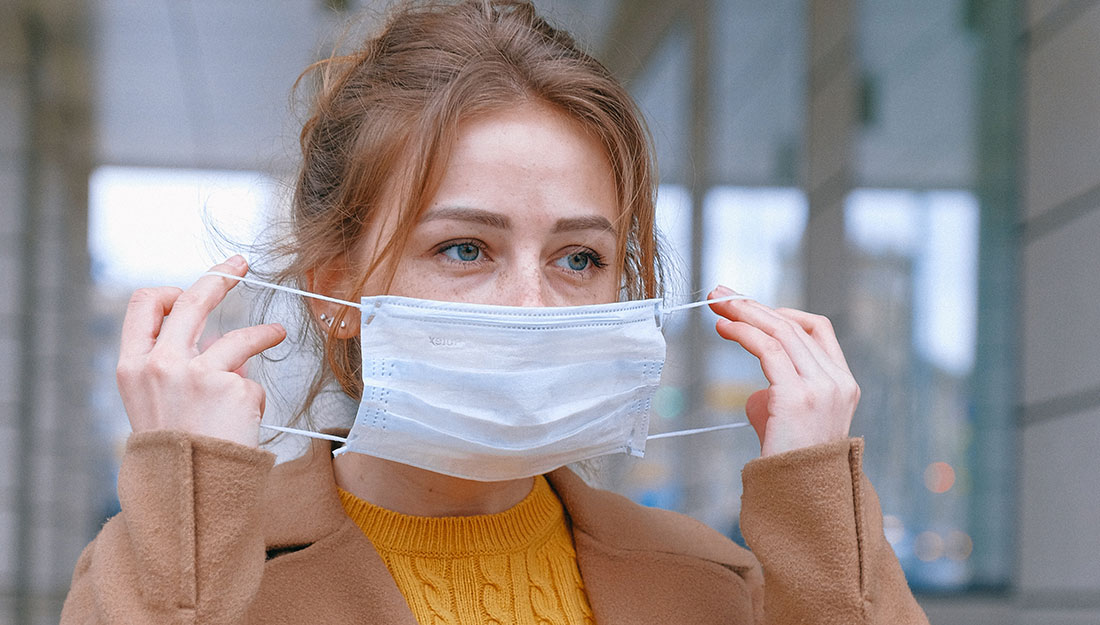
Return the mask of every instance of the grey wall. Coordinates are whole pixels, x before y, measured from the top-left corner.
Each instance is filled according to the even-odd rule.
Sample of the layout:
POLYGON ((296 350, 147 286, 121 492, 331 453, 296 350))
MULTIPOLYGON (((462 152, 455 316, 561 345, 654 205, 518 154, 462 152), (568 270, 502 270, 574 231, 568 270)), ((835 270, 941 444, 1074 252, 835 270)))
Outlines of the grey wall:
POLYGON ((1030 0, 1025 3, 1025 25, 1019 41, 1023 49, 1021 180, 1020 372, 1018 416, 1016 583, 1008 598, 924 600, 933 623, 1100 624, 1100 499, 1096 486, 1100 468, 1100 331, 1100 155, 1100 0, 1030 0))
POLYGON ((88 33, 88 19, 83 3, 54 0, 30 4, 6 2, 0 5, 0 291, 0 543, 0 622, 56 623, 78 553, 93 532, 102 512, 93 509, 90 475, 96 454, 108 453, 89 436, 87 335, 87 183, 92 161, 88 33))
MULTIPOLYGON (((57 0, 0 2, 0 451, 0 623, 14 622, 17 608, 29 617, 25 622, 55 622, 76 554, 91 534, 87 476, 97 452, 85 421, 87 395, 82 345, 87 334, 82 315, 87 272, 85 235, 87 177, 98 145, 98 159, 138 164, 139 155, 119 156, 92 140, 91 85, 94 37, 85 3, 57 0)), ((1015 586, 1005 596, 921 599, 933 623, 1100 624, 1100 498, 1095 491, 1100 466, 1100 274, 1100 0, 1025 0, 1022 45, 1021 197, 1019 306, 1020 327, 1016 485, 1015 586)), ((820 84, 810 104, 811 112, 841 111, 839 127, 823 122, 807 131, 826 138, 844 124, 848 103, 820 84)), ((808 189, 820 199, 818 218, 831 216, 827 181, 838 173, 811 167, 808 189)), ((817 13, 821 31, 838 33, 851 26, 825 27, 829 14, 817 13)), ((836 43, 817 39, 814 50, 826 50, 836 43)), ((267 154, 265 162, 278 163, 282 153, 267 154)), ((121 0, 104 6, 130 6, 121 0)), ((160 165, 173 159, 150 159, 160 165)))
POLYGON ((1100 456, 1095 447, 1100 438, 1100 255, 1100 2, 1056 2, 1033 0, 1028 3, 1024 94, 1024 224, 1022 292, 1022 372, 1019 590, 1029 603, 1087 607, 1094 622, 1100 621, 1100 502, 1095 477, 1100 474, 1100 456))

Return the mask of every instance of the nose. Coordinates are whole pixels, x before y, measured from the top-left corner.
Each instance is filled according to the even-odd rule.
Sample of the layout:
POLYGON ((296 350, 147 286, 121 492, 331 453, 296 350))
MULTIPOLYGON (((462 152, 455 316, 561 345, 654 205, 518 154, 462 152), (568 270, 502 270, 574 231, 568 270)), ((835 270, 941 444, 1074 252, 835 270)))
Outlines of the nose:
POLYGON ((506 305, 529 307, 538 307, 549 306, 549 288, 538 263, 531 262, 515 266, 502 281, 500 287, 502 291, 500 300, 506 305))

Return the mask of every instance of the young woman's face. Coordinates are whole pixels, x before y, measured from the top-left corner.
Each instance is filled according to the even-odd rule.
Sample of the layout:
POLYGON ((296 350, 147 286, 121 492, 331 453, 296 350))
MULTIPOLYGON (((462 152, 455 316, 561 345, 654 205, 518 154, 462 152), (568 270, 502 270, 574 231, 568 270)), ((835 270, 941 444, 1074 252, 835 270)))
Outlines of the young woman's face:
POLYGON ((613 302, 618 299, 621 271, 616 260, 616 218, 619 212, 613 174, 604 147, 564 115, 544 105, 526 104, 464 123, 438 190, 410 235, 397 267, 389 293, 426 299, 519 306, 558 306, 613 302))

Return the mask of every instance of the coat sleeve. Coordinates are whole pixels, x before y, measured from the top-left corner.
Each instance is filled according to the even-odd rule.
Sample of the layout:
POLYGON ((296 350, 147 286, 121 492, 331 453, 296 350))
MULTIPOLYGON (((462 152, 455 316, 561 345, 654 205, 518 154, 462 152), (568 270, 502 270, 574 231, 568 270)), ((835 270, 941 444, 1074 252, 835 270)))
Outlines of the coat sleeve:
POLYGON ((193 623, 216 624, 240 623, 260 584, 265 556, 260 514, 265 483, 275 459, 271 453, 225 441, 173 431, 157 431, 130 435, 119 475, 118 493, 122 512, 108 522, 79 558, 61 617, 62 624, 79 623, 178 624, 193 623))
POLYGON ((743 472, 744 490, 741 515, 742 532, 764 571, 764 622, 770 625, 794 623, 879 625, 884 624, 928 624, 927 618, 914 599, 892 549, 884 536, 879 499, 861 469, 863 440, 851 439, 758 459, 747 464, 743 472))

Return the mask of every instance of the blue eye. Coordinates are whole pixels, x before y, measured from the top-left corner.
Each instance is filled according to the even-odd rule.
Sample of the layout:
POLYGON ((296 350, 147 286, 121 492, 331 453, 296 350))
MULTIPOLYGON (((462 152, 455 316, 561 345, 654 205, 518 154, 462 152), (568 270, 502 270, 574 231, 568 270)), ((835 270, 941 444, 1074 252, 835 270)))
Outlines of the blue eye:
POLYGON ((571 270, 578 271, 582 271, 587 268, 590 262, 590 259, 588 255, 583 253, 574 253, 576 254, 571 254, 565 257, 568 266, 571 270))
POLYGON ((477 245, 468 242, 450 245, 440 251, 447 256, 457 261, 468 262, 472 262, 478 260, 481 254, 481 250, 477 245))
POLYGON ((593 267, 598 268, 603 266, 601 259, 597 254, 591 251, 578 251, 566 255, 560 258, 556 263, 559 267, 575 272, 583 272, 593 267))

